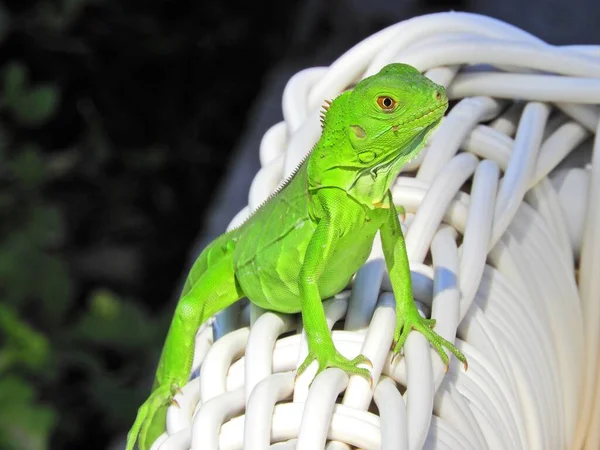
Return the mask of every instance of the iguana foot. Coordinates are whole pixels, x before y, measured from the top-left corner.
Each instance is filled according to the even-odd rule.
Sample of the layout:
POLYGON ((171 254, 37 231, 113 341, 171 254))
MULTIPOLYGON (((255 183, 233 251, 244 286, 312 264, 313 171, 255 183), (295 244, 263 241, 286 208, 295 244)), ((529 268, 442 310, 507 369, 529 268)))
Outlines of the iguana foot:
POLYGON ((463 353, 458 350, 453 344, 442 337, 432 330, 436 323, 435 319, 427 319, 421 316, 416 307, 413 306, 408 308, 408 312, 404 317, 398 318, 392 346, 392 350, 394 357, 398 354, 404 345, 411 330, 415 330, 424 335, 440 356, 448 371, 449 359, 445 351, 445 348, 455 355, 464 365, 466 371, 468 367, 467 360, 463 353))
POLYGON ((173 384, 166 384, 160 386, 153 391, 149 397, 140 407, 135 421, 127 436, 127 440, 125 450, 133 450, 136 442, 137 441, 141 450, 149 449, 153 442, 165 429, 165 423, 158 423, 153 425, 153 422, 161 408, 165 408, 174 402, 173 398, 176 393, 180 391, 179 387, 173 384))
POLYGON ((296 379, 315 359, 318 363, 318 369, 315 376, 327 368, 337 368, 341 369, 350 375, 359 375, 365 378, 372 384, 372 377, 370 371, 365 368, 356 367, 360 364, 365 364, 372 368, 373 366, 370 360, 365 356, 361 354, 351 360, 347 359, 342 355, 332 346, 331 350, 323 347, 319 347, 319 351, 315 352, 309 350, 309 354, 297 370, 296 379))

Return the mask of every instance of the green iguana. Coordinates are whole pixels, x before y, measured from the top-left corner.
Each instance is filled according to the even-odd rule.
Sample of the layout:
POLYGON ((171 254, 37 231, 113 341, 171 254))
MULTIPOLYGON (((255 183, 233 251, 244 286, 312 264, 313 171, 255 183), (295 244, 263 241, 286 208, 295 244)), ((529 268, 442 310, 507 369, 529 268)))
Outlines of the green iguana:
POLYGON ((438 125, 448 106, 445 90, 406 64, 390 64, 325 105, 322 135, 310 154, 281 188, 257 209, 245 223, 215 239, 195 261, 181 293, 159 362, 152 393, 139 409, 136 420, 127 437, 127 450, 132 450, 139 437, 140 449, 146 449, 165 429, 165 412, 174 395, 189 379, 194 350, 194 338, 199 326, 221 310, 244 297, 263 308, 284 313, 301 313, 308 342, 308 355, 298 369, 298 375, 314 361, 318 361, 318 372, 332 366, 370 379, 370 370, 357 366, 372 363, 362 354, 349 361, 336 350, 326 323, 322 300, 342 291, 370 254, 375 235, 379 230, 385 259, 396 300, 397 319, 392 350, 395 355, 399 353, 410 331, 417 330, 427 338, 447 365, 448 359, 444 346, 466 365, 466 358, 456 347, 433 331, 435 320, 422 318, 413 300, 409 263, 397 212, 389 189, 405 163, 416 156, 430 134, 438 125))

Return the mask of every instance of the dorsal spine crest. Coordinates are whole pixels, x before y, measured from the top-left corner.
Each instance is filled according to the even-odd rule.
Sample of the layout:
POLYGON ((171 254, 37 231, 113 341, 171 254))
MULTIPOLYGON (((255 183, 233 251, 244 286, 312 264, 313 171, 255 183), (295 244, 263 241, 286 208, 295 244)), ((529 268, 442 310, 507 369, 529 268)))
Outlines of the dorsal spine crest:
POLYGON ((322 110, 320 112, 320 118, 321 126, 322 130, 324 128, 326 115, 332 102, 331 100, 325 100, 325 103, 321 106, 322 110))

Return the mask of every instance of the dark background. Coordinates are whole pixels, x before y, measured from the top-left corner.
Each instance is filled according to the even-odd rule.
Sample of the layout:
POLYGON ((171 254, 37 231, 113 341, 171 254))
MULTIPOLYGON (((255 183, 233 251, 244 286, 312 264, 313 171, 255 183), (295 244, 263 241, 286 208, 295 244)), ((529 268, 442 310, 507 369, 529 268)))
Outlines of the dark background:
POLYGON ((494 1, 272 0, 234 4, 214 1, 25 0, 0 3, 0 449, 20 450, 121 447, 138 405, 145 399, 180 284, 188 265, 207 241, 223 231, 230 219, 244 204, 250 180, 258 168, 258 141, 267 128, 281 119, 280 100, 283 87, 292 74, 305 67, 328 64, 355 43, 383 27, 415 15, 452 9, 479 12, 513 23, 555 44, 600 43, 600 8, 594 0, 494 1))

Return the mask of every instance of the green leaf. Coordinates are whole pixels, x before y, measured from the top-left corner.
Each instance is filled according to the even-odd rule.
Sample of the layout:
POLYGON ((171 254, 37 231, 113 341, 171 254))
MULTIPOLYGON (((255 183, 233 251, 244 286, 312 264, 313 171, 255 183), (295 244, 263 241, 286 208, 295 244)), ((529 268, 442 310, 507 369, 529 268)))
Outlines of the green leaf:
POLYGON ((29 190, 34 190, 41 185, 45 178, 45 174, 44 165, 38 149, 32 145, 26 145, 21 150, 10 162, 10 169, 13 175, 18 181, 22 188, 29 190))
POLYGON ((4 73, 4 90, 3 88, 4 101, 7 106, 13 106, 24 93, 27 83, 27 67, 23 64, 17 61, 12 61, 7 66, 4 73))
POLYGON ((50 352, 50 347, 47 338, 42 334, 33 329, 19 318, 14 310, 7 305, 0 304, 0 331, 4 337, 5 344, 0 350, 2 364, 0 364, 0 372, 9 368, 9 366, 21 364, 33 369, 38 369, 44 366, 48 360, 50 352))
POLYGON ((66 265, 59 256, 48 253, 37 246, 26 232, 12 232, 0 246, 0 284, 3 289, 3 301, 10 305, 19 306, 25 304, 31 306, 31 302, 35 300, 35 306, 41 310, 36 311, 40 318, 45 320, 46 324, 55 326, 59 324, 72 300, 71 281, 66 265))
POLYGON ((107 373, 96 373, 91 375, 90 382, 86 384, 86 397, 101 410, 109 423, 109 426, 116 428, 120 427, 124 424, 128 424, 131 419, 134 408, 126 407, 124 405, 137 405, 142 401, 147 394, 147 386, 142 390, 142 396, 139 391, 133 388, 124 381, 123 373, 113 372, 107 373), (119 399, 118 403, 115 399, 119 399))
POLYGON ((8 450, 45 450, 49 448, 50 434, 55 423, 55 414, 50 408, 34 403, 34 392, 32 387, 24 381, 16 377, 8 377, 0 379, 0 448, 8 450))
POLYGON ((47 204, 43 204, 33 207, 30 212, 30 215, 27 226, 27 233, 30 238, 41 246, 55 248, 61 244, 64 240, 64 234, 65 228, 61 212, 58 207, 47 204))
POLYGON ((14 116, 22 125, 35 127, 41 125, 51 118, 55 112, 57 108, 59 100, 59 94, 58 89, 54 86, 41 85, 30 89, 25 95, 17 100, 12 106, 14 116))
POLYGON ((25 233, 15 231, 7 236, 5 240, 0 245, 0 284, 3 289, 3 296, 2 301, 12 305, 19 305, 23 303, 30 294, 33 286, 31 273, 24 268, 30 268, 35 264, 39 254, 37 250, 28 239, 25 233))
POLYGON ((37 265, 31 268, 31 275, 35 282, 35 286, 34 291, 36 295, 37 302, 42 309, 45 323, 52 326, 56 326, 60 324, 66 311, 72 300, 71 283, 68 271, 64 262, 57 256, 46 254, 41 254, 37 260, 37 265))
POLYGON ((111 292, 105 289, 101 289, 92 293, 88 301, 89 310, 73 328, 73 338, 79 340, 126 350, 136 350, 149 344, 156 337, 157 331, 144 310, 132 302, 124 302, 111 292))
POLYGON ((99 289, 93 293, 90 300, 90 313, 107 320, 111 320, 117 317, 122 306, 120 300, 110 291, 106 289, 99 289))

